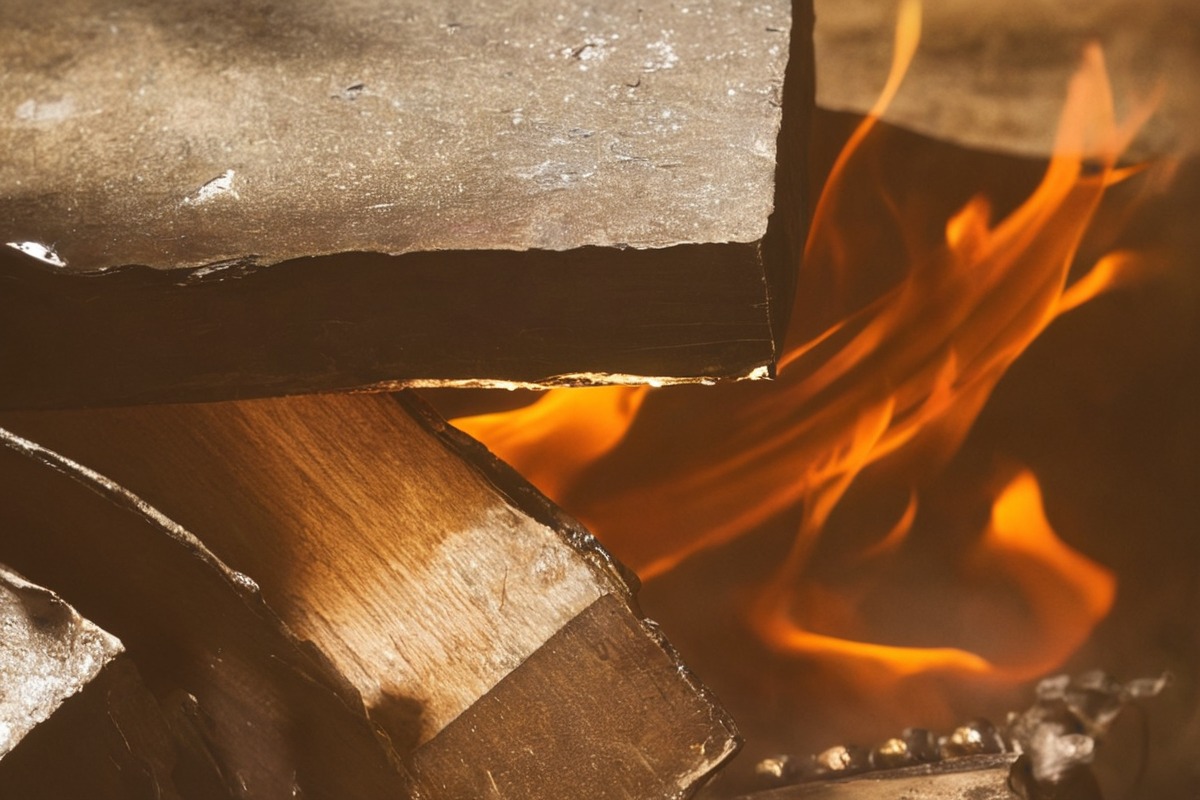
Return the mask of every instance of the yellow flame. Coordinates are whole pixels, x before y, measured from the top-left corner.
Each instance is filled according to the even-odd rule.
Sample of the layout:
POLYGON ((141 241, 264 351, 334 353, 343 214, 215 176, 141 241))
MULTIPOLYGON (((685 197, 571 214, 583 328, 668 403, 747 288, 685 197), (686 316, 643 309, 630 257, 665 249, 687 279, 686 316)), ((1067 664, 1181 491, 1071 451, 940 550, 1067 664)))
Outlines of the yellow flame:
POLYGON ((1010 681, 1029 680, 1059 666, 1084 640, 1094 625, 1108 613, 1115 599, 1116 581, 1113 572, 1068 547, 1055 533, 1046 518, 1036 477, 1024 470, 1005 486, 993 504, 991 520, 972 555, 978 569, 1007 575, 1021 593, 1034 616, 1024 641, 1003 649, 1010 655, 1001 663, 963 649, 951 647, 905 647, 871 643, 813 632, 823 604, 810 602, 798 604, 795 585, 783 577, 762 593, 750 619, 763 639, 779 650, 812 657, 860 672, 885 690, 897 680, 931 672, 950 673, 1010 681), (1011 656, 1028 650, 1025 658, 1011 656), (810 622, 802 625, 799 616, 810 622))
MULTIPOLYGON (((751 625, 779 651, 886 665, 898 676, 931 669, 970 674, 1013 675, 1056 665, 1070 651, 1049 643, 1038 658, 1000 669, 980 655, 955 648, 895 648, 806 630, 795 616, 812 552, 831 514, 864 468, 885 461, 927 471, 954 453, 1005 371, 1052 320, 1133 273, 1138 261, 1132 253, 1111 254, 1080 280, 1068 279, 1077 246, 1106 188, 1129 173, 1116 167, 1116 158, 1150 111, 1150 103, 1118 126, 1101 52, 1092 46, 1070 86, 1055 150, 1040 184, 1025 202, 997 223, 986 198, 974 197, 946 222, 943 241, 922 243, 905 227, 900 234, 910 247, 904 277, 861 307, 852 307, 815 335, 804 334, 805 318, 794 319, 776 383, 674 388, 648 393, 641 389, 557 390, 526 410, 455 422, 479 438, 585 523, 646 580, 662 574, 702 550, 722 545, 789 508, 803 508, 793 546, 757 605, 751 625)), ((1059 543, 1041 514, 1030 513, 1032 475, 1015 482, 997 503, 992 527, 980 545, 1006 564, 1041 564, 1035 570, 1056 588, 1040 592, 1015 572, 1011 578, 1036 602, 1082 597, 1053 619, 1045 613, 1038 623, 1075 647, 1111 604, 1112 578, 1059 543), (1016 527, 1032 531, 1042 546, 1027 548, 1016 527)), ((815 284, 837 286, 854 271, 869 268, 855 248, 855 231, 844 229, 841 211, 879 188, 860 155, 915 51, 920 26, 919 3, 904 2, 901 11, 893 69, 876 109, 855 131, 835 164, 816 208, 802 274, 832 276, 815 284)), ((915 522, 916 494, 902 519, 868 554, 897 549, 915 522)), ((876 204, 897 212, 899 226, 909 225, 902 210, 877 197, 876 204)))
POLYGON ((493 413, 455 420, 454 424, 466 433, 487 444, 492 451, 518 469, 525 477, 552 497, 561 496, 582 470, 609 452, 621 441, 641 406, 648 387, 605 386, 548 392, 531 405, 516 412, 493 413))
POLYGON ((1054 532, 1045 516, 1040 488, 1032 472, 1022 471, 1009 483, 993 506, 990 525, 978 545, 975 557, 981 569, 1004 572, 1019 587, 1035 617, 1034 626, 1038 633, 1034 655, 1024 662, 1007 666, 1004 672, 1015 679, 1033 678, 1057 667, 1087 638, 1093 624, 1104 618, 1112 607, 1116 594, 1116 579, 1114 573, 1067 546, 1054 532))

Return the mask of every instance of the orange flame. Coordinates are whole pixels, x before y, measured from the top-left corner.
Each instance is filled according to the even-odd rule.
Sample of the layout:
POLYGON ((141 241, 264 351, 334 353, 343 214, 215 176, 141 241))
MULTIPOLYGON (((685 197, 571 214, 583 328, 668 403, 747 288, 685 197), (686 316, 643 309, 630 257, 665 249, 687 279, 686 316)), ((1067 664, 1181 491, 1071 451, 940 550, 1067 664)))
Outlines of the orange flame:
MULTIPOLYGON (((787 576, 782 576, 760 596, 751 620, 762 638, 778 650, 808 655, 870 678, 882 690, 895 680, 933 672, 950 673, 1012 681, 1030 680, 1057 667, 1082 644, 1094 624, 1108 614, 1116 596, 1115 574, 1068 547, 1056 534, 1046 519, 1036 478, 1024 470, 1004 488, 993 504, 990 523, 971 556, 977 570, 1008 577, 1034 614, 1032 633, 1022 642, 1004 644, 1001 661, 956 647, 905 647, 863 642, 816 632, 827 603, 812 602, 812 593, 797 593, 787 576), (797 618, 802 615, 811 624, 801 625, 797 618)), ((840 609, 836 615, 853 615, 853 610, 840 609)))
POLYGON ((976 196, 948 220, 941 241, 921 242, 919 228, 886 197, 874 196, 878 226, 894 221, 907 253, 901 280, 856 306, 850 286, 878 255, 858 246, 859 232, 850 228, 864 191, 880 191, 866 156, 879 115, 896 91, 919 37, 919 4, 905 1, 901 8, 893 70, 879 104, 857 128, 834 166, 815 210, 796 303, 816 286, 829 288, 820 299, 845 311, 810 336, 811 317, 795 314, 777 382, 645 391, 633 388, 555 390, 527 409, 457 421, 588 525, 646 580, 662 574, 696 553, 729 542, 789 508, 802 507, 799 531, 775 578, 755 606, 753 626, 776 650, 883 665, 898 677, 929 669, 1023 677, 1058 665, 1106 613, 1114 590, 1111 575, 1065 547, 1046 525, 1033 475, 1017 479, 996 502, 992 525, 979 547, 1002 567, 1024 564, 1048 584, 1040 590, 1014 569, 1013 578, 1037 604, 1046 647, 1020 664, 998 667, 982 656, 955 648, 895 648, 806 631, 794 618, 801 600, 819 605, 803 580, 815 545, 834 510, 861 472, 873 465, 903 466, 913 485, 905 515, 866 554, 899 548, 917 516, 916 477, 945 462, 961 443, 1001 376, 1052 320, 1122 280, 1137 263, 1130 253, 1111 254, 1076 281, 1068 276, 1080 240, 1106 188, 1129 174, 1116 168, 1116 159, 1150 111, 1149 105, 1118 126, 1101 52, 1092 46, 1071 84, 1053 157, 1038 188, 1013 213, 993 224, 988 199, 976 196))
POLYGON ((614 448, 623 437, 645 398, 648 387, 605 386, 584 390, 558 390, 548 392, 534 404, 518 411, 487 414, 455 420, 454 424, 505 458, 550 497, 561 497, 582 471, 614 448))

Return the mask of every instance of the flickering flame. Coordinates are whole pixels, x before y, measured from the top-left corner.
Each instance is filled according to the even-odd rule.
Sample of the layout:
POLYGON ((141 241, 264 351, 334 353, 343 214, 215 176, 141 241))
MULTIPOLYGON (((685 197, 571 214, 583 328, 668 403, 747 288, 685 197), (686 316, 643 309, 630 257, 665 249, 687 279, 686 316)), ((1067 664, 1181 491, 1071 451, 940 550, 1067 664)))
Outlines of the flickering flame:
POLYGON ((1038 619, 1037 624, 1042 640, 1034 658, 1024 663, 1007 666, 1004 671, 1020 679, 1032 678, 1058 667, 1086 638, 1089 629, 1076 625, 1078 615, 1090 620, 1101 620, 1112 607, 1116 592, 1116 579, 1112 571, 1090 560, 1061 541, 1051 527, 1044 513, 1040 488, 1032 472, 1023 471, 1007 485, 993 506, 990 523, 974 554, 979 568, 1007 573, 1026 598, 1038 619))
POLYGON ((1138 264, 1132 253, 1112 253, 1074 281, 1068 276, 1079 242, 1107 187, 1129 175, 1115 161, 1150 111, 1149 105, 1118 125, 1101 52, 1089 47, 1069 90, 1054 154, 1040 184, 1028 199, 1002 220, 993 221, 989 199, 977 195, 948 220, 939 241, 923 240, 917 210, 897 206, 870 173, 872 135, 915 50, 921 21, 917 2, 902 3, 893 70, 879 104, 857 128, 833 168, 816 209, 798 285, 797 308, 814 303, 838 312, 812 331, 818 313, 795 312, 777 382, 653 390, 625 387, 555 390, 524 410, 455 421, 592 528, 612 550, 646 580, 661 575, 695 554, 727 543, 786 510, 801 508, 799 530, 776 575, 754 604, 751 625, 773 649, 904 676, 928 670, 1025 679, 1057 666, 1081 643, 1113 602, 1113 575, 1062 544, 1046 522, 1035 477, 1025 472, 996 499, 991 525, 978 546, 997 570, 1007 574, 1035 610, 1029 635, 1036 651, 1004 663, 955 647, 907 648, 864 642, 809 625, 821 609, 846 605, 831 617, 851 619, 850 604, 805 581, 815 547, 840 501, 864 471, 875 466, 907 477, 910 501, 897 521, 859 556, 870 560, 901 548, 919 513, 919 482, 954 454, 1005 371, 1053 319, 1125 279, 1138 264), (867 202, 876 209, 876 225, 894 224, 905 249, 901 276, 884 290, 864 291, 862 277, 880 257, 873 237, 852 227, 867 202))
POLYGON ((1034 616, 1032 630, 1018 646, 1006 648, 1000 661, 956 647, 905 647, 863 642, 815 632, 827 603, 813 601, 812 593, 797 592, 788 575, 783 575, 760 596, 752 621, 760 635, 775 648, 814 657, 870 679, 879 689, 890 688, 894 680, 926 673, 947 673, 1012 681, 1028 681, 1056 668, 1084 642, 1093 624, 1109 613, 1116 595, 1116 579, 1113 572, 1068 547, 1056 534, 1045 517, 1039 485, 1031 472, 1022 471, 1004 487, 993 504, 990 522, 970 557, 976 570, 1008 578, 1034 616))

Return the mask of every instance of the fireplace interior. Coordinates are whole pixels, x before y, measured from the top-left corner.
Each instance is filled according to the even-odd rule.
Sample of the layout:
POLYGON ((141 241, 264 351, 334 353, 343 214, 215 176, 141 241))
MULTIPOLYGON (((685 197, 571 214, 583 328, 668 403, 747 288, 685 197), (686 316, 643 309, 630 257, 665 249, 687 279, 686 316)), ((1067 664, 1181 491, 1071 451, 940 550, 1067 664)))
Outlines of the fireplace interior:
POLYGON ((1192 798, 1200 796, 1200 184, 1200 15, 1189 0, 804 2, 780 3, 525 3, 519 13, 471 1, 443 7, 246 3, 250 21, 223 16, 215 0, 167 6, 117 0, 71 0, 86 25, 19 3, 2 12, 25 21, 1 51, 33 86, 82 74, 94 89, 15 100, 7 135, 20 168, 2 168, 0 298, 0 560, 0 785, 52 800, 89 781, 106 797, 539 797, 860 798, 1192 798), (175 102, 167 63, 228 98, 191 98, 208 112, 154 127, 87 105, 137 78, 154 109, 175 102), (1034 749, 1042 708, 1083 687, 1121 713, 1093 729, 1074 716, 1034 749), (397 160, 387 169, 348 162, 338 148, 363 131, 397 160), (115 157, 76 171, 72 159, 110 146, 141 170, 129 198, 115 157), (96 44, 73 53, 21 44, 60 29, 96 44), (1051 779, 1037 772, 1046 748, 1069 755, 1051 779), (144 144, 172 147, 171 169, 154 170, 144 144), (48 770, 75 741, 79 772, 48 770), (457 79, 488 103, 445 99, 457 79), (119 35, 145 46, 127 72, 119 35), (208 69, 241 47, 243 69, 208 69), (804 69, 815 41, 815 106, 804 69), (319 158, 337 154, 333 192, 319 158), (389 45, 410 35, 417 60, 389 45), (512 69, 482 69, 483 51, 512 69), (248 118, 272 135, 242 136, 248 118))
MULTIPOLYGON (((702 796, 725 799, 764 788, 763 764, 782 755, 801 760, 835 745, 873 746, 913 726, 944 733, 979 717, 998 723, 1031 704, 1038 679, 1099 669, 1121 680, 1171 675, 1161 696, 1135 702, 1099 745, 1092 768, 1102 797, 1190 797, 1200 790, 1195 754, 1200 751, 1200 561, 1196 496, 1200 321, 1200 166, 1178 124, 1195 106, 1196 87, 1170 74, 1152 116, 1113 166, 1114 174, 1141 164, 1108 187, 1092 212, 1065 211, 1016 261, 1066 253, 1064 285, 1070 286, 1107 257, 1118 277, 1029 336, 986 400, 963 391, 958 403, 979 402, 978 415, 912 446, 909 456, 862 457, 845 485, 820 485, 837 471, 811 476, 839 459, 853 460, 865 423, 837 406, 861 401, 856 388, 832 385, 787 399, 790 371, 816 375, 847 352, 820 338, 911 275, 913 250, 935 259, 948 222, 975 197, 986 197, 992 226, 1025 213, 1049 166, 1049 120, 1036 113, 1052 73, 1066 96, 1065 60, 1083 54, 1070 35, 1035 59, 1029 21, 1008 15, 1012 48, 952 45, 949 21, 966 24, 964 9, 930 3, 932 54, 915 58, 911 79, 863 141, 855 166, 842 175, 838 210, 816 216, 793 310, 792 343, 813 348, 784 366, 777 386, 673 387, 650 390, 558 390, 554 400, 516 394, 431 395, 442 408, 580 518, 643 577, 642 606, 670 632, 685 658, 731 710, 746 738, 745 750, 702 796), (1018 506, 1017 537, 1049 529, 1053 553, 1003 553, 995 532, 1018 506), (951 64, 1003 96, 995 115, 1013 114, 1021 125, 980 123, 989 106, 944 75, 951 64), (810 637, 788 639, 761 618, 783 579, 789 618, 810 637), (605 433, 600 455, 581 456, 575 427, 586 419, 605 433), (811 516, 832 497, 835 504, 814 536, 811 516), (540 399, 544 414, 502 412, 540 399), (851 264, 834 277, 822 258, 851 264), (802 567, 783 570, 803 550, 802 567), (951 126, 974 113, 977 125, 951 126), (1016 102, 1017 85, 1033 94, 1016 102)), ((846 101, 863 70, 845 77, 820 56, 839 47, 879 57, 854 32, 854 9, 875 19, 883 12, 852 3, 817 11, 818 99, 846 101)), ((1161 32, 1172 8, 1154 6, 1143 24, 1100 26, 1118 41, 1112 83, 1132 91, 1116 104, 1127 115, 1152 93, 1148 67, 1128 56, 1161 32)), ((887 357, 896 337, 923 338, 951 309, 934 302, 872 342, 882 362, 846 377, 902 390, 914 363, 887 357)), ((816 197, 865 116, 820 107, 813 121, 809 168, 816 197)), ((1005 336, 1035 302, 1033 290, 988 332, 970 330, 984 305, 956 323, 967 337, 1005 336)), ((1166 36, 1160 65, 1190 58, 1170 44, 1191 30, 1166 36)), ((1080 181, 1104 170, 1102 163, 1083 159, 1080 181)), ((974 345, 951 338, 946 347, 961 356, 974 345)), ((967 265, 984 281, 988 262, 967 265)))

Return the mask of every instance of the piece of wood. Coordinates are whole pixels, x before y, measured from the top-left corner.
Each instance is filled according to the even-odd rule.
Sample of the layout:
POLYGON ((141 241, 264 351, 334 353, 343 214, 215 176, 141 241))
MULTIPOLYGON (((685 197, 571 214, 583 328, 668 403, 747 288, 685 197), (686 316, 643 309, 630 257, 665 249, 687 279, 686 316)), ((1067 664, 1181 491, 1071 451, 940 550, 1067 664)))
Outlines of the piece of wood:
POLYGON ((353 685, 400 755, 419 765, 420 786, 431 797, 460 797, 463 784, 520 767, 498 797, 571 797, 562 787, 578 786, 580 747, 595 746, 598 765, 640 760, 635 796, 624 793, 621 782, 595 788, 592 797, 683 797, 734 752, 737 741, 732 723, 663 644, 656 628, 631 611, 631 579, 589 535, 473 440, 447 426, 413 397, 330 395, 233 403, 5 415, 0 423, 93 467, 197 534, 226 564, 258 581, 266 602, 298 636, 313 643, 353 685), (510 702, 502 685, 543 692, 541 705, 510 702), (528 759, 513 761, 511 749, 539 730, 542 744, 528 759), (545 661, 570 667, 566 680, 549 681, 530 665, 545 661), (463 719, 486 719, 487 737, 462 734, 463 719), (597 646, 624 655, 613 663, 588 655, 597 646), (462 774, 428 764, 465 764, 462 774), (570 630, 589 630, 585 640, 570 630), (639 719, 653 723, 651 736, 639 719))
POLYGON ((7 76, 0 89, 0 245, 0 372, 0 407, 44 407, 231 398, 380 385, 703 381, 768 376, 791 299, 788 285, 803 242, 803 131, 811 104, 810 17, 792 35, 792 3, 782 0, 745 4, 618 1, 588 8, 562 0, 525 0, 501 5, 475 0, 445 6, 384 2, 281 4, 198 0, 162 4, 116 0, 72 0, 51 14, 29 0, 0 5, 0 60, 7 76), (776 175, 786 187, 774 216, 776 175))
MULTIPOLYGON (((25 800, 56 800, 79 797, 94 800, 122 800, 145 797, 178 800, 196 797, 233 800, 232 788, 222 780, 216 763, 203 747, 181 749, 169 721, 126 653, 119 653, 21 740, 14 748, 0 759, 0 794, 25 800)), ((20 696, 41 685, 53 667, 32 674, 6 675, 6 690, 20 696)), ((4 651, 10 654, 17 650, 26 656, 40 652, 31 642, 4 641, 4 651)))
MULTIPOLYGON (((61 588, 81 614, 120 638, 185 753, 170 772, 197 797, 335 797, 402 798, 412 795, 410 779, 384 736, 368 720, 358 695, 312 646, 297 639, 264 604, 252 580, 224 565, 192 535, 140 497, 74 461, 5 430, 0 432, 0 558, 39 584, 61 588)), ((156 717, 131 710, 113 712, 113 725, 133 743, 144 736, 152 744, 129 756, 134 763, 161 763, 162 737, 146 733, 143 724, 156 717)), ((100 690, 69 718, 107 717, 108 693, 100 690)), ((58 753, 60 766, 68 756, 58 753)))
POLYGON ((966 757, 925 765, 886 771, 847 779, 803 783, 744 796, 741 800, 896 800, 901 797, 907 800, 1017 800, 1018 796, 1010 787, 1009 779, 1016 756, 1011 754, 966 757))
POLYGON ((727 729, 707 703, 696 703, 696 687, 691 681, 679 679, 677 656, 650 629, 649 633, 616 597, 607 594, 580 613, 495 687, 413 755, 410 765, 432 797, 510 799, 579 797, 626 798, 673 798, 690 796, 698 781, 727 759, 733 750, 727 729), (546 754, 551 752, 556 771, 547 775, 546 754))
POLYGON ((186 797, 230 798, 234 796, 222 782, 215 762, 204 748, 187 747, 171 732, 193 729, 189 719, 177 715, 174 726, 147 687, 118 639, 85 618, 57 595, 0 565, 0 754, 0 795, 31 800, 88 797, 97 800, 148 797, 176 800, 186 797))

